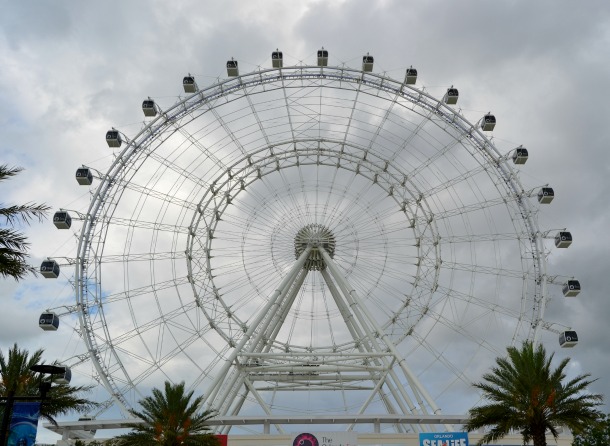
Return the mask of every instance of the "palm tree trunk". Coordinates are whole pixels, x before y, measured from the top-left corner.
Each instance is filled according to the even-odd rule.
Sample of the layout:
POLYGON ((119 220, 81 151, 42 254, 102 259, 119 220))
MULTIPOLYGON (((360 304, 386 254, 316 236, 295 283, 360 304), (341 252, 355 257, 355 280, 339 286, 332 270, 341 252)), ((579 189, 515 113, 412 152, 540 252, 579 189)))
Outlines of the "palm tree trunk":
POLYGON ((538 429, 533 429, 532 436, 534 446, 545 446, 547 445, 546 438, 546 429, 543 427, 542 429, 536 428, 538 429))
POLYGON ((0 430, 0 446, 4 446, 8 439, 9 424, 12 413, 13 406, 14 402, 15 390, 11 389, 8 392, 3 414, 2 423, 0 430))

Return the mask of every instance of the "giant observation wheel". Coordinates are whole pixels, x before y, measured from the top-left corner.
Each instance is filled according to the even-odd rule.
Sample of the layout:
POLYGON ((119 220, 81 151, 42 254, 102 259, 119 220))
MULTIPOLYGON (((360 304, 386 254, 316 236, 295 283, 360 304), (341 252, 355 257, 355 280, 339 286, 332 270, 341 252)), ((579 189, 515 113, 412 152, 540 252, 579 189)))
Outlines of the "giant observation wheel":
MULTIPOLYGON (((112 128, 105 136, 116 157, 107 172, 96 174, 90 207, 83 215, 76 265, 76 297, 83 337, 100 379, 119 406, 126 410, 164 380, 183 381, 206 397, 205 404, 222 416, 279 415, 464 413, 476 400, 470 386, 510 344, 538 337, 548 294, 544 239, 536 219, 538 204, 546 202, 519 182, 518 167, 528 158, 525 148, 498 148, 489 136, 496 122, 491 113, 470 122, 456 107, 459 92, 452 86, 443 97, 434 97, 416 84, 417 71, 411 68, 401 80, 373 73, 373 57, 366 55, 359 69, 327 66, 327 52, 320 51, 315 66, 283 66, 281 53, 274 52, 273 67, 239 75, 237 61, 227 62, 228 78, 199 89, 193 76, 184 78, 185 95, 165 110, 152 99, 144 100, 145 125, 133 136, 112 128)), ((95 170, 82 167, 82 184, 95 170)))

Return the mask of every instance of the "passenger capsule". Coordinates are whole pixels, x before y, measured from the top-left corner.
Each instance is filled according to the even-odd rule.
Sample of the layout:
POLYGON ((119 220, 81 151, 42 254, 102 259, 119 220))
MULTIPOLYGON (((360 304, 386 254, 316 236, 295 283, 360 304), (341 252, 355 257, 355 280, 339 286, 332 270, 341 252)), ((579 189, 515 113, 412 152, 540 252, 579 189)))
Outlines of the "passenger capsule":
MULTIPOLYGON (((92 421, 96 419, 92 416, 87 415, 78 418, 78 421, 92 421)), ((97 429, 93 428, 95 429, 87 429, 83 431, 90 434, 91 434, 92 437, 96 434, 97 430, 97 429)))
POLYGON ((230 59, 232 60, 227 61, 226 65, 227 69, 227 75, 231 77, 239 76, 238 63, 236 60, 230 59))
POLYGON ((189 74, 189 75, 184 77, 183 80, 183 84, 184 92, 187 93, 194 93, 198 91, 198 87, 194 78, 194 77, 189 74))
POLYGON ((142 109, 145 116, 149 117, 153 117, 157 115, 157 109, 156 109, 154 100, 148 99, 143 101, 142 105, 142 109))
POLYGON ((565 331, 560 334, 559 339, 559 343, 562 348, 571 348, 575 346, 578 342, 578 336, 576 332, 574 331, 565 331))
POLYGON ((117 148, 121 146, 122 142, 121 136, 119 132, 120 131, 114 130, 116 129, 112 129, 106 132, 106 141, 109 147, 113 148, 117 148))
POLYGON ((570 279, 563 284, 562 289, 563 295, 566 297, 572 297, 576 296, 580 293, 581 289, 581 286, 579 281, 574 279, 570 279))
POLYGON ((78 168, 75 175, 78 184, 83 185, 91 185, 93 180, 93 176, 89 168, 78 168))
POLYGON ((60 270, 59 264, 54 260, 46 260, 41 263, 40 271, 42 276, 46 278, 56 278, 59 276, 60 270))
POLYGON ((538 202, 542 204, 548 204, 552 202, 554 198, 554 190, 550 187, 542 187, 539 191, 537 195, 538 199, 538 202))
POLYGON ((405 76, 405 84, 411 85, 416 83, 417 77, 417 70, 411 66, 410 68, 407 68, 405 76))
POLYGON ((317 65, 321 67, 324 67, 328 65, 328 51, 323 48, 322 49, 317 51, 317 65))
POLYGON ((528 158, 528 153, 527 149, 520 146, 514 150, 512 158, 514 164, 525 164, 528 158))
POLYGON ((556 234, 555 239, 555 246, 558 248, 566 248, 570 246, 572 242, 572 236, 570 232, 565 231, 561 231, 556 234))
POLYGON ((447 91, 447 92, 444 97, 444 102, 449 105, 453 105, 457 103, 459 97, 459 93, 457 89, 452 86, 447 91))
POLYGON ((373 68, 374 59, 373 56, 372 56, 367 53, 367 55, 363 56, 362 71, 367 72, 372 72, 373 68))
POLYGON ((57 384, 64 384, 66 385, 70 383, 71 379, 71 370, 69 367, 61 365, 64 367, 64 372, 61 374, 56 374, 52 375, 52 381, 57 384))
POLYGON ((69 229, 71 226, 71 222, 72 220, 69 214, 65 211, 59 211, 54 214, 53 218, 53 222, 55 226, 59 229, 69 229))
POLYGON ((57 331, 59 324, 59 318, 55 313, 51 312, 41 313, 39 320, 39 327, 46 331, 57 331))
POLYGON ((481 125, 481 129, 484 131, 493 131, 494 128, 496 124, 496 120, 495 116, 490 113, 488 113, 482 118, 481 125))
POLYGON ((283 66, 283 53, 277 50, 273 52, 272 53, 271 57, 272 61, 272 67, 275 68, 282 68, 283 66))

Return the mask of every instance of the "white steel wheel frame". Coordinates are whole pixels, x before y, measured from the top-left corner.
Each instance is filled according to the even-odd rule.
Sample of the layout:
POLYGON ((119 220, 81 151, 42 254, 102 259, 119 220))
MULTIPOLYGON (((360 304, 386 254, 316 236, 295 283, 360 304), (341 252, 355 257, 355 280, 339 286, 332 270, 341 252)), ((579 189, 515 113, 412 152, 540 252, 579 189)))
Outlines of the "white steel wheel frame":
POLYGON ((125 412, 151 388, 167 380, 184 382, 206 396, 206 405, 222 415, 265 414, 435 413, 468 409, 450 401, 474 402, 470 385, 508 345, 537 337, 546 303, 546 268, 543 240, 527 190, 523 188, 509 158, 474 124, 444 102, 411 85, 379 75, 346 68, 301 66, 257 71, 220 82, 188 96, 150 120, 136 136, 128 138, 95 191, 80 235, 76 272, 76 296, 83 336, 100 379, 125 412))

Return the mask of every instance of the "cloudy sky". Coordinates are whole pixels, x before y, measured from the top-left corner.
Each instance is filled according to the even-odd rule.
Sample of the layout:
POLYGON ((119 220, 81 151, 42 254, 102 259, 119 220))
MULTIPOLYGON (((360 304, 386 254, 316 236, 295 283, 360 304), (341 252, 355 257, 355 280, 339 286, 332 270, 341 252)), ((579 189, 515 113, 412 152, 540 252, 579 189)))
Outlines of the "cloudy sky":
MULTIPOLYGON (((571 356, 570 374, 589 373, 598 380, 591 389, 610 396, 610 343, 607 338, 610 309, 605 282, 610 266, 608 258, 610 217, 608 201, 610 167, 607 86, 610 75, 610 6, 605 0, 591 1, 578 5, 565 1, 395 1, 346 0, 310 1, 234 0, 218 1, 44 2, 3 0, 0 18, 0 86, 1 164, 24 167, 24 173, 1 184, 0 203, 41 202, 54 208, 84 210, 90 193, 76 184, 73 171, 82 164, 105 167, 113 158, 102 137, 111 125, 134 135, 142 125, 140 102, 149 95, 170 106, 178 97, 182 77, 190 71, 200 83, 211 83, 224 76, 224 64, 229 57, 239 60, 242 73, 269 63, 269 52, 280 47, 288 64, 313 59, 321 45, 331 51, 331 64, 357 67, 364 52, 375 55, 375 70, 400 79, 410 64, 419 70, 418 84, 433 92, 453 84, 470 97, 462 112, 471 119, 491 110, 499 120, 493 137, 501 143, 527 146, 531 156, 521 171, 522 181, 534 187, 549 183, 555 190, 556 200, 539 215, 540 226, 553 232, 566 227, 575 239, 568 251, 549 250, 549 275, 578 277, 584 290, 576 299, 553 299, 545 315, 577 330, 581 341, 574 350, 559 349, 556 343, 547 347, 559 357, 571 356)), ((50 335, 41 331, 35 324, 41 310, 70 303, 71 289, 67 280, 56 281, 32 278, 19 282, 0 280, 0 347, 4 351, 15 342, 30 349, 45 348, 48 361, 75 355, 78 338, 74 332, 50 335)), ((74 236, 59 234, 49 221, 23 228, 31 243, 31 264, 38 265, 47 256, 70 258, 76 256, 74 236)))

